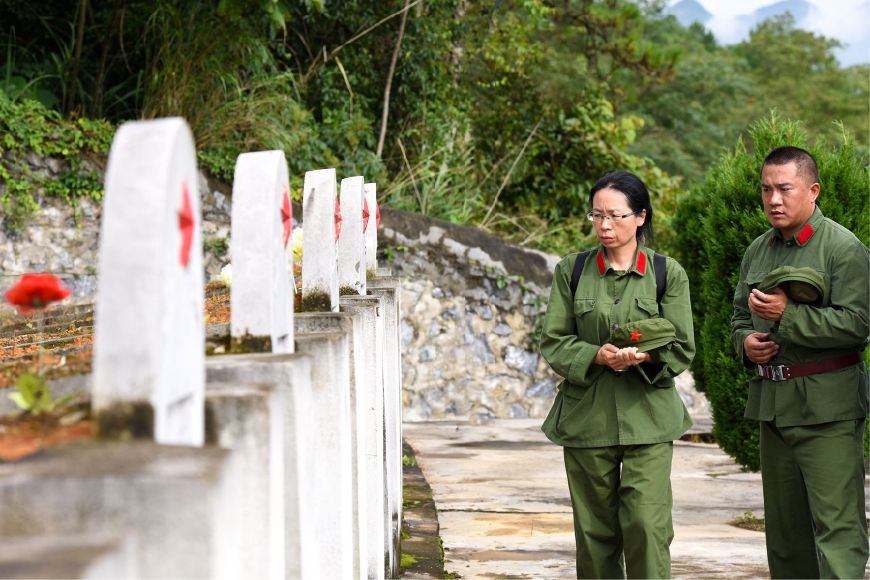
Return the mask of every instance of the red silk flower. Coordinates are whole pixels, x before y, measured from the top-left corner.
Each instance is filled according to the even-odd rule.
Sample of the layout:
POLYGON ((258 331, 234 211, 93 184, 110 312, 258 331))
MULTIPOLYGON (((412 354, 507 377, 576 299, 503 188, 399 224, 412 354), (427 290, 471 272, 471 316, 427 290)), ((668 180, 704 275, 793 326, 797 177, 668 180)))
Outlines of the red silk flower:
POLYGON ((17 307, 20 313, 28 313, 36 309, 41 309, 54 302, 62 300, 71 295, 71 290, 63 285, 57 277, 51 274, 24 274, 15 285, 6 292, 5 296, 8 303, 17 307))

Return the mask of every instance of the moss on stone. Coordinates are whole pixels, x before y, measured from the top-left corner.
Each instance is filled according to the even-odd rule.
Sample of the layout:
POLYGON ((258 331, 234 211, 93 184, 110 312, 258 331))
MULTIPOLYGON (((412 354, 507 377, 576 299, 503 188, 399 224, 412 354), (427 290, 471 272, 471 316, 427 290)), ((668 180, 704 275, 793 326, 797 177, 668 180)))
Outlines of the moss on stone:
POLYGON ((265 352, 271 354, 272 350, 271 336, 257 336, 246 333, 243 336, 230 338, 228 351, 233 354, 261 353, 265 352))
POLYGON ((101 439, 123 440, 140 439, 154 439, 154 409, 150 403, 143 401, 131 402, 116 403, 105 409, 97 411, 94 418, 96 429, 97 437, 101 439))
POLYGON ((356 296, 360 295, 358 291, 354 288, 349 286, 341 286, 339 289, 339 296, 356 296))
POLYGON ((330 297, 326 292, 320 291, 311 291, 313 292, 304 293, 302 297, 301 305, 298 312, 330 312, 332 308, 330 297))

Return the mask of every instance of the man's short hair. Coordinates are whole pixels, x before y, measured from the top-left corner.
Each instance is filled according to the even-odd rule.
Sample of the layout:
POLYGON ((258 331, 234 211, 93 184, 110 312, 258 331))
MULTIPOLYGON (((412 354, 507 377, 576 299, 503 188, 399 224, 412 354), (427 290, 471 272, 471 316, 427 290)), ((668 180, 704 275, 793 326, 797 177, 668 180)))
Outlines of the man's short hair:
POLYGON ((813 156, 806 150, 792 146, 782 146, 771 151, 766 157, 762 165, 762 172, 765 165, 784 165, 795 161, 797 168, 797 173, 803 177, 810 180, 810 184, 819 182, 819 174, 817 162, 813 156))

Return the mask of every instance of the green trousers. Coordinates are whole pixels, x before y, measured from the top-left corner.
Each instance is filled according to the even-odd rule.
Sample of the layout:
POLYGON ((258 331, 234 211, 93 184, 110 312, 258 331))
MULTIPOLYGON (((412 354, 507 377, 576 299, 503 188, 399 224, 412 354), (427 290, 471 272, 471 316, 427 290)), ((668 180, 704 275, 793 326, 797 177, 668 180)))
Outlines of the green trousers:
POLYGON ((594 448, 563 448, 574 517, 577 578, 626 578, 626 572, 629 578, 670 578, 670 544, 673 538, 671 485, 670 478, 673 449, 672 441, 647 445, 614 446, 594 448))
POLYGON ((868 556, 868 539, 865 512, 863 441, 865 420, 840 421, 809 426, 777 427, 771 422, 761 422, 760 450, 766 525, 766 542, 771 578, 863 578, 868 556))

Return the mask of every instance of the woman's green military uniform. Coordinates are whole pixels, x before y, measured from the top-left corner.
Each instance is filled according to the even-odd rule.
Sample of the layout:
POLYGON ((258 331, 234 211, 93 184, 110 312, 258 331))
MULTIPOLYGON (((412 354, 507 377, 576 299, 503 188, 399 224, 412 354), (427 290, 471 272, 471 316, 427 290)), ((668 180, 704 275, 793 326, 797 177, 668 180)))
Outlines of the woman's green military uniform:
MULTIPOLYGON (((660 303, 656 299, 656 284, 652 250, 639 245, 632 269, 622 272, 611 268, 603 249, 591 253, 585 263, 575 295, 571 295, 570 280, 577 254, 564 257, 556 267, 541 337, 541 353, 555 371, 563 377, 554 404, 542 428, 549 439, 563 447, 574 514, 578 577, 621 577, 662 578, 670 576, 669 546, 673 537, 670 475, 673 440, 679 438, 692 424, 672 379, 688 367, 695 353, 688 280, 683 268, 673 259, 666 258, 666 289, 660 303), (592 363, 601 345, 614 342, 615 331, 629 323, 661 316, 673 324, 674 340, 649 352, 652 359, 619 373, 592 363)), ((643 333, 633 335, 642 348, 643 333)))

